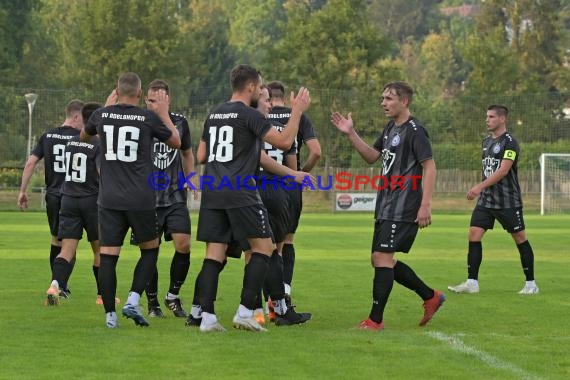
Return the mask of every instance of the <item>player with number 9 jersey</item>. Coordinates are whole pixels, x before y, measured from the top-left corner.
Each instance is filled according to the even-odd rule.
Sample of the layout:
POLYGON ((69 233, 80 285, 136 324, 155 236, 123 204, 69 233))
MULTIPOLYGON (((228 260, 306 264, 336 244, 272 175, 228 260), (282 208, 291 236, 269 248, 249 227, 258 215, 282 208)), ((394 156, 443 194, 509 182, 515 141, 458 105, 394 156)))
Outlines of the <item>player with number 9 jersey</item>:
POLYGON ((98 134, 101 141, 101 163, 100 188, 98 204, 102 207, 118 210, 150 210, 155 208, 155 194, 150 181, 153 170, 152 144, 155 137, 163 142, 170 138, 172 133, 154 112, 133 105, 121 103, 102 108, 94 112, 85 126, 86 133, 90 135, 98 134))

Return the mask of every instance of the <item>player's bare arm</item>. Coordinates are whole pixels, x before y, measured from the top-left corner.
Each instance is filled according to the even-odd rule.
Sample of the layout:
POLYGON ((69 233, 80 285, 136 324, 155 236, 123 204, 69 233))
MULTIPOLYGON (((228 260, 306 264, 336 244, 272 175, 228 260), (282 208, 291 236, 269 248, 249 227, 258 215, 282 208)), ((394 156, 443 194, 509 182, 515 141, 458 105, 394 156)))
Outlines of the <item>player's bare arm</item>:
POLYGON ((279 149, 286 150, 290 148, 293 143, 296 136, 297 136, 300 120, 302 113, 308 109, 310 104, 310 96, 309 92, 306 88, 301 87, 297 95, 291 94, 291 101, 292 109, 291 116, 287 124, 287 128, 280 132, 276 128, 271 128, 265 135, 264 140, 279 149))
POLYGON ((312 170, 321 156, 321 147, 318 139, 314 138, 315 139, 305 140, 305 144, 308 149, 308 156, 306 161, 301 168, 302 171, 308 172, 312 170))
POLYGON ((435 189, 436 175, 436 167, 435 162, 432 158, 421 162, 423 170, 422 177, 422 199, 415 222, 418 224, 419 228, 423 228, 428 227, 431 223, 431 200, 435 189))
POLYGON ((27 190, 31 177, 36 166, 39 161, 38 157, 32 154, 29 157, 24 168, 22 176, 22 180, 18 197, 17 203, 21 210, 23 211, 28 208, 28 201, 27 190))
POLYGON ((304 183, 308 178, 314 186, 317 183, 316 178, 307 172, 294 170, 284 165, 279 164, 272 158, 262 149, 260 161, 260 164, 263 169, 280 176, 289 176, 294 177, 296 183, 304 183))
POLYGON ((342 133, 348 136, 349 140, 364 160, 369 164, 375 163, 380 157, 382 154, 362 140, 354 129, 352 117, 350 113, 345 117, 338 112, 333 112, 331 116, 331 121, 336 128, 342 133))
POLYGON ((206 163, 207 153, 206 146, 206 142, 202 140, 201 139, 198 147, 197 150, 197 162, 200 164, 204 164, 206 163))
POLYGON ((514 161, 506 159, 503 159, 499 168, 490 176, 483 181, 472 187, 467 193, 467 199, 472 200, 478 197, 483 190, 497 183, 508 174, 511 169, 513 165, 514 161))

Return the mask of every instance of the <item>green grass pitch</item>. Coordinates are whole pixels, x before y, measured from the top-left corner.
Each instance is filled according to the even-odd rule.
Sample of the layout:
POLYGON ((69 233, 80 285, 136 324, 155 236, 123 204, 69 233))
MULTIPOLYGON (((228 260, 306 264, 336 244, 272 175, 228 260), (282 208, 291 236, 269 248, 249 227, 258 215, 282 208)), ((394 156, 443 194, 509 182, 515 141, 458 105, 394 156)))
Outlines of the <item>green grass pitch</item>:
MULTIPOLYGON (((258 379, 266 378, 321 379, 565 379, 570 378, 569 278, 570 216, 526 216, 528 237, 535 251, 535 270, 540 292, 537 296, 521 296, 516 293, 525 284, 518 253, 511 238, 500 227, 488 233, 483 243, 484 254, 480 278, 481 293, 476 295, 452 295, 446 288, 465 279, 468 215, 434 215, 432 227, 420 231, 410 255, 396 255, 414 269, 429 285, 445 291, 448 300, 425 329, 417 326, 423 311, 419 297, 395 283, 385 316, 386 329, 382 332, 360 331, 352 328, 369 313, 373 272, 368 261, 373 219, 369 214, 304 214, 296 238, 297 259, 293 287, 293 297, 299 311, 311 311, 315 317, 304 326, 282 327, 269 326, 269 333, 259 334, 231 329, 231 320, 239 301, 243 261, 231 260, 222 274, 216 306, 218 316, 229 332, 222 334, 202 334, 168 313, 166 319, 152 320, 149 328, 137 328, 131 320, 120 319, 120 329, 110 330, 105 327, 102 307, 95 304, 95 287, 91 267, 92 256, 86 241, 80 243, 76 267, 71 279, 72 298, 53 309, 43 306, 45 292, 50 282, 48 261, 49 233, 44 213, 0 212, 0 250, 1 312, 0 379, 28 378, 143 379, 151 378, 258 379)), ((133 247, 125 245, 118 266, 118 297, 125 300, 138 254, 133 247)), ((193 241, 190 275, 180 294, 189 309, 195 278, 204 256, 204 244, 193 241)), ((169 266, 173 251, 171 244, 163 244, 159 260, 159 290, 162 299, 167 289, 169 266)))

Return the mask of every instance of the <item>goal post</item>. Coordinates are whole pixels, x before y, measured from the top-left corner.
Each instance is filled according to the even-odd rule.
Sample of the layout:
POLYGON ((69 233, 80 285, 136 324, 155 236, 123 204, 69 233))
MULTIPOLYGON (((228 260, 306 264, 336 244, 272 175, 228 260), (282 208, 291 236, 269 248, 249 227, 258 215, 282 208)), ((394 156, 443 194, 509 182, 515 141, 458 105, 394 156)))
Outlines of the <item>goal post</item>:
POLYGON ((541 185, 541 215, 566 213, 570 212, 570 154, 552 153, 544 153, 540 155, 541 185))

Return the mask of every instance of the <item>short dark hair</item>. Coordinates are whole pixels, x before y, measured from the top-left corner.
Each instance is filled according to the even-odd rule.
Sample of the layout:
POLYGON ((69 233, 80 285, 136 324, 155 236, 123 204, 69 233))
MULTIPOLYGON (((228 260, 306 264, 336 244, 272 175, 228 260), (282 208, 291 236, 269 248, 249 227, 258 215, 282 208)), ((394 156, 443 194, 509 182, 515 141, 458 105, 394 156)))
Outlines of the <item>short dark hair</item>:
POLYGON ((167 82, 161 79, 154 79, 148 86, 148 90, 156 91, 160 90, 164 90, 169 96, 169 86, 167 82))
POLYGON ((508 117, 509 110, 506 106, 495 104, 491 105, 486 109, 489 111, 494 111, 496 112, 498 116, 508 117))
POLYGON ((77 99, 73 99, 67 104, 66 109, 66 118, 73 116, 74 114, 81 113, 81 110, 84 104, 81 100, 77 99))
POLYGON ((406 98, 409 100, 408 105, 412 102, 414 91, 412 87, 408 83, 401 81, 394 81, 396 82, 391 82, 385 85, 383 89, 383 92, 387 90, 394 90, 398 97, 402 98, 406 98))
POLYGON ((278 81, 271 81, 267 86, 269 90, 271 98, 275 98, 280 99, 284 99, 285 93, 285 88, 282 82, 278 81))
POLYGON ((245 64, 241 64, 236 66, 231 70, 230 77, 230 84, 233 92, 244 90, 247 84, 251 82, 256 83, 260 80, 261 72, 252 66, 245 64))
POLYGON ((82 117, 85 122, 89 119, 92 113, 103 106, 102 104, 95 102, 88 102, 83 105, 83 106, 81 110, 82 117))
POLYGON ((128 72, 123 74, 119 77, 118 82, 117 88, 119 95, 133 98, 137 96, 141 87, 141 81, 139 76, 135 73, 131 72, 128 72))

